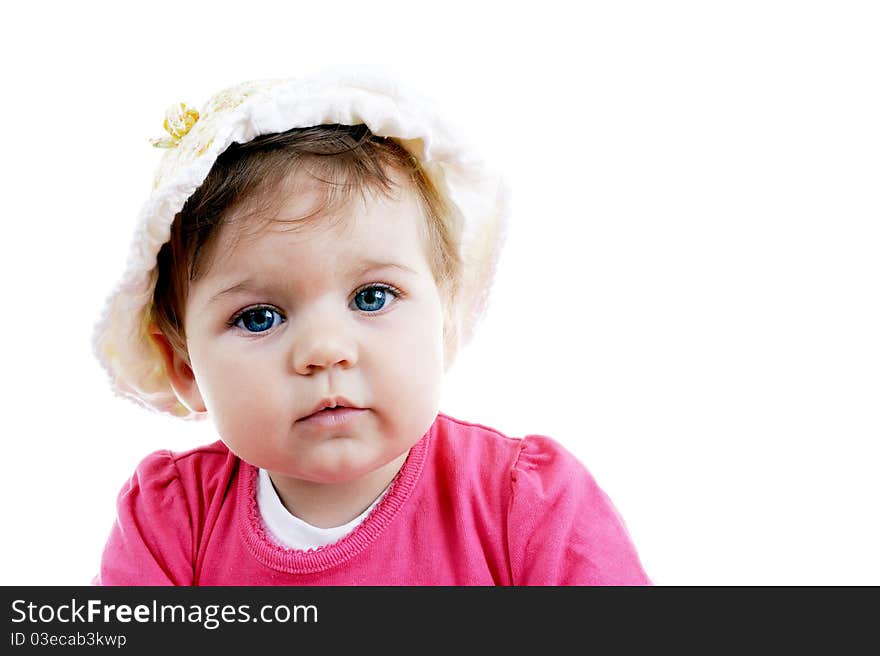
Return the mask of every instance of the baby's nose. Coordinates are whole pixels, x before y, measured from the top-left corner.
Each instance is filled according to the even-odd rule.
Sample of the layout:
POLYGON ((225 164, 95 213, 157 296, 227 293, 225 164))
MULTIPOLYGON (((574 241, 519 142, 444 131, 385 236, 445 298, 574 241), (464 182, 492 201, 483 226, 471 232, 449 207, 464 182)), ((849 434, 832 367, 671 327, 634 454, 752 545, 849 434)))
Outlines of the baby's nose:
POLYGON ((354 338, 339 322, 325 322, 315 322, 297 334, 292 353, 293 363, 296 372, 302 375, 309 375, 317 371, 337 367, 346 369, 353 367, 357 360, 357 350, 354 338))

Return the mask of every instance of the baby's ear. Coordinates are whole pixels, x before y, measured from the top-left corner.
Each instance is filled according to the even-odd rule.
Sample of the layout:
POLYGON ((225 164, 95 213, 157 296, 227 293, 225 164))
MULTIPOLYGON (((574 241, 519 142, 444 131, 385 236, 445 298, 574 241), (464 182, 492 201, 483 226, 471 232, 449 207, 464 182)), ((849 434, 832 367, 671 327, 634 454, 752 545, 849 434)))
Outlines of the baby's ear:
POLYGON ((150 337, 162 356, 167 376, 174 392, 178 399, 191 413, 202 413, 206 411, 205 405, 193 372, 187 357, 174 348, 168 339, 162 332, 155 329, 150 333, 150 337))

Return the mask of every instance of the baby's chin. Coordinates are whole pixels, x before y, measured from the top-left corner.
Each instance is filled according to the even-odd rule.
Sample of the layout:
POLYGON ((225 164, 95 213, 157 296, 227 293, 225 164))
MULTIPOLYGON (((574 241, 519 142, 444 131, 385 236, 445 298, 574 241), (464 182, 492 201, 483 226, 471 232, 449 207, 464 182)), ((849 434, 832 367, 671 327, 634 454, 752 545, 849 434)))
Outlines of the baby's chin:
POLYGON ((343 465, 332 467, 322 467, 286 469, 272 472, 280 475, 306 483, 318 485, 342 485, 369 481, 370 479, 388 477, 390 481, 399 470, 407 454, 403 454, 388 462, 382 461, 360 466, 350 465, 343 465))
POLYGON ((355 483, 359 481, 367 482, 371 479, 392 478, 399 470, 408 454, 408 449, 401 453, 370 453, 370 449, 359 449, 350 445, 344 454, 334 454, 330 457, 320 458, 262 459, 250 462, 245 456, 242 459, 271 473, 273 477, 280 476, 304 483, 319 485, 335 485, 355 483))

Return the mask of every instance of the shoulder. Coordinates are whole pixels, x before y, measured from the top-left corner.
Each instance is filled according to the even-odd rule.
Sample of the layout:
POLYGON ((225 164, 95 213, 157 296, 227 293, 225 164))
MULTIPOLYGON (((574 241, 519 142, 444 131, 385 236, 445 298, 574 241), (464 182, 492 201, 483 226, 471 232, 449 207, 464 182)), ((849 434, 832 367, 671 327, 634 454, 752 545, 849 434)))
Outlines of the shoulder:
POLYGON ((515 453, 519 447, 521 440, 517 438, 508 436, 496 429, 482 424, 458 419, 441 412, 437 416, 434 425, 434 437, 439 442, 465 452, 477 450, 515 453))
POLYGON ((205 524, 206 509, 229 488, 228 481, 236 469, 236 459, 221 442, 182 452, 164 450, 153 452, 142 459, 118 494, 116 519, 105 547, 98 581, 104 585, 190 585, 193 580, 193 562, 205 524))
POLYGON ((496 429, 482 424, 458 419, 440 412, 435 422, 432 434, 433 461, 438 468, 444 470, 444 478, 473 489, 478 487, 486 494, 496 494, 506 501, 511 494, 528 495, 530 489, 540 489, 543 493, 566 494, 571 492, 571 485, 579 481, 588 485, 593 484, 592 478, 579 460, 554 439, 540 435, 527 435, 523 437, 511 437, 496 429))
POLYGON ((541 435, 528 435, 519 441, 517 456, 510 470, 511 495, 507 511, 507 534, 513 579, 517 584, 536 585, 626 585, 651 583, 645 573, 624 521, 613 503, 580 460, 554 439, 541 435))
POLYGON ((173 487, 175 492, 179 492, 179 486, 183 487, 184 492, 196 492, 197 487, 200 495, 208 488, 216 488, 223 485, 234 472, 237 464, 237 459, 219 439, 217 442, 184 451, 159 450, 149 454, 140 461, 127 485, 123 489, 121 495, 138 489, 141 493, 150 492, 157 494, 168 493, 173 487))
POLYGON ((559 483, 560 492, 564 489, 570 491, 575 483, 580 483, 583 488, 593 491, 598 489, 592 476, 583 463, 560 443, 550 437, 542 435, 529 435, 521 440, 516 462, 512 472, 513 484, 538 485, 544 489, 555 489, 554 481, 559 483))
POLYGON ((496 497, 501 501, 505 516, 501 533, 505 538, 512 579, 516 585, 624 585, 649 583, 622 517, 582 462, 556 440, 543 435, 532 434, 519 438, 509 437, 493 428, 440 415, 435 432, 439 452, 446 451, 452 464, 445 473, 447 479, 465 488, 469 499, 496 497))
POLYGON ((435 423, 434 436, 440 450, 446 450, 452 457, 472 459, 477 456, 491 459, 494 463, 507 465, 512 477, 516 477, 517 472, 558 471, 563 474, 576 472, 580 474, 587 474, 586 470, 579 460, 558 442, 549 437, 535 434, 518 437, 509 436, 494 428, 478 423, 458 419, 440 412, 435 423))
POLYGON ((143 458, 138 465, 136 471, 138 473, 165 473, 169 475, 190 473, 196 470, 202 470, 206 468, 210 470, 221 468, 229 462, 230 456, 234 457, 226 446, 219 440, 210 444, 183 451, 173 451, 166 449, 154 451, 143 458))

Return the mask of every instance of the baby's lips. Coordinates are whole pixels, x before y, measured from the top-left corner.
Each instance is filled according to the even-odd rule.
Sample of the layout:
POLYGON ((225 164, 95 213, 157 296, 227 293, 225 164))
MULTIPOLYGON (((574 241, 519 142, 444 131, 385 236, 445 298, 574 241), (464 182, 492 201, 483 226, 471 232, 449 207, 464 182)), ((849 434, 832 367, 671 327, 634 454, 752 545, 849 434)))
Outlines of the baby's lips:
POLYGON ((360 405, 351 401, 345 397, 336 395, 325 397, 316 403, 308 413, 298 419, 304 419, 326 408, 341 407, 345 407, 355 409, 363 409, 360 405))

